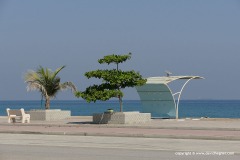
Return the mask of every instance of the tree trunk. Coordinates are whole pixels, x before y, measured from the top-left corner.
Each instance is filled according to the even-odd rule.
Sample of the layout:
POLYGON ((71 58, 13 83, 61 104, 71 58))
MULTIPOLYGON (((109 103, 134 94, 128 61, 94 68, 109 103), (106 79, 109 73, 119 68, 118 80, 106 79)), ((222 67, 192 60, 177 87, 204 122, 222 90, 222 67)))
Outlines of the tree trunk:
POLYGON ((122 112, 122 98, 119 94, 119 100, 120 108, 120 112, 122 112))
POLYGON ((45 105, 45 109, 49 109, 50 107, 50 98, 48 97, 46 97, 45 105))

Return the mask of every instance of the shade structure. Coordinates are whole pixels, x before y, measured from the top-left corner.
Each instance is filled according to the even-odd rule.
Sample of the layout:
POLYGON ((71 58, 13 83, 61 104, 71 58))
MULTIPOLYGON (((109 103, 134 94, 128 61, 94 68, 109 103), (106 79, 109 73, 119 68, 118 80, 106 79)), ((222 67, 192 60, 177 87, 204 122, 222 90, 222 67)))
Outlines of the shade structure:
POLYGON ((143 111, 144 112, 146 112, 151 113, 152 117, 173 118, 178 118, 178 107, 182 91, 188 82, 193 79, 203 79, 203 77, 197 76, 164 76, 162 77, 151 77, 147 78, 147 81, 145 85, 141 86, 137 86, 136 88, 141 100, 143 111), (186 80, 186 81, 181 88, 180 92, 173 93, 168 85, 170 83, 177 80, 186 80), (176 94, 178 97, 175 99, 176 94))

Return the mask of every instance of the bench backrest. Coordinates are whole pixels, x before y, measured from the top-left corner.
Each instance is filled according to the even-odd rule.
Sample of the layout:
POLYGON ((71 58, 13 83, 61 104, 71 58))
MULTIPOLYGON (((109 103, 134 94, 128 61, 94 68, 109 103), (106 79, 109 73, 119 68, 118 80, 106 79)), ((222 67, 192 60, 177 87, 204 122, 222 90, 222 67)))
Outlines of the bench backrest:
POLYGON ((12 110, 8 108, 6 109, 8 116, 10 115, 23 116, 25 113, 23 109, 16 110, 12 110))

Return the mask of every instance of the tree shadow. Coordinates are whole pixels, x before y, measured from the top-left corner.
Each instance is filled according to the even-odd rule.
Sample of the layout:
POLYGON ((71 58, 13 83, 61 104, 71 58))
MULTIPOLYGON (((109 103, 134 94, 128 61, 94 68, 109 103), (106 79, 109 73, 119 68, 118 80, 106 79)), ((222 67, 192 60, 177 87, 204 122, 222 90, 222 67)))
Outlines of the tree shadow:
POLYGON ((89 121, 86 121, 82 122, 69 122, 66 124, 95 124, 93 122, 89 121))

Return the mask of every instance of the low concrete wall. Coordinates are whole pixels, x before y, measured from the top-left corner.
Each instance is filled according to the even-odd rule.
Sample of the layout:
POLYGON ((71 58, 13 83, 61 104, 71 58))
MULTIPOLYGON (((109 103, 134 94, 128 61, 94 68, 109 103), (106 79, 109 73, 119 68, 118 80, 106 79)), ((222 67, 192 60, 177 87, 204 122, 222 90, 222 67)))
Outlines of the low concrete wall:
POLYGON ((31 110, 26 113, 30 114, 30 120, 34 120, 47 121, 52 121, 64 119, 69 118, 71 115, 71 111, 65 110, 64 111, 59 109, 55 109, 51 110, 31 110))
POLYGON ((129 112, 115 112, 111 113, 99 113, 93 114, 93 123, 100 124, 128 124, 141 123, 145 123, 151 121, 151 114, 149 113, 130 112, 129 112))

